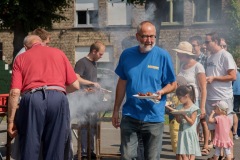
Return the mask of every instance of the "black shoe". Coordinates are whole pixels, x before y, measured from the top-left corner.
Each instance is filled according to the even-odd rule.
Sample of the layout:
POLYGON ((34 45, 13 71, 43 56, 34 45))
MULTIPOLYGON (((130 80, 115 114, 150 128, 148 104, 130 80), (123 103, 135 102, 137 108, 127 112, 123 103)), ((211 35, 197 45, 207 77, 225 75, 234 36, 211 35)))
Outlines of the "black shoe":
POLYGON ((96 159, 96 155, 92 150, 91 155, 92 160, 93 159, 96 159))
MULTIPOLYGON (((91 159, 96 159, 96 155, 92 150, 91 155, 91 159)), ((80 157, 83 159, 88 159, 87 154, 86 156, 85 154, 80 157)), ((76 155, 78 154, 74 155, 74 160, 78 160, 78 155, 76 155)))
MULTIPOLYGON (((73 160, 78 160, 78 154, 75 154, 73 158, 73 160)), ((87 159, 87 156, 85 155, 81 155, 81 159, 87 159)))

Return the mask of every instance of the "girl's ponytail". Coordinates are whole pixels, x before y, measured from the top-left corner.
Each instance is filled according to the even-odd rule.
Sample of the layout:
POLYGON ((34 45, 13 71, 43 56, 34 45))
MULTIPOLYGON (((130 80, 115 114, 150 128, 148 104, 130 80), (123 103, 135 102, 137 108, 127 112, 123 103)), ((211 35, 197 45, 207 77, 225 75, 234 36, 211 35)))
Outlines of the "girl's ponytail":
POLYGON ((182 85, 178 87, 176 91, 176 95, 179 96, 184 96, 188 94, 189 94, 190 97, 193 103, 197 102, 196 101, 196 98, 194 86, 190 85, 182 85))
POLYGON ((189 90, 189 94, 192 101, 194 104, 196 102, 196 98, 194 86, 192 85, 188 85, 189 90))

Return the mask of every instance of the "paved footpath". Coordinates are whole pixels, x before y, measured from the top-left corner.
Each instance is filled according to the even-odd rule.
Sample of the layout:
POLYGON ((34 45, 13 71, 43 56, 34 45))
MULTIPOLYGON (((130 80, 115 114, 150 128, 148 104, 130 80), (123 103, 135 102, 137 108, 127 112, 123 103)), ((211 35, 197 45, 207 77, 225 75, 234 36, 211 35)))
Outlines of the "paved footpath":
MULTIPOLYGON (((111 122, 102 122, 101 125, 101 153, 119 153, 120 136, 119 129, 116 129, 112 127, 111 122)), ((161 160, 173 160, 175 159, 175 155, 172 151, 171 146, 169 133, 169 129, 168 125, 165 125, 163 140, 163 147, 161 155, 161 160)), ((6 134, 6 123, 4 120, 0 125, 0 151, 3 155, 3 159, 5 160, 5 154, 6 134)), ((240 139, 238 140, 234 140, 234 150, 235 160, 240 160, 240 139)), ((196 160, 205 160, 213 156, 213 150, 214 152, 213 148, 210 155, 208 156, 197 157, 196 160)), ((74 152, 76 155, 77 147, 77 139, 76 139, 73 134, 73 142, 74 152)), ((103 158, 101 159, 108 160, 114 160, 114 158, 103 158)))

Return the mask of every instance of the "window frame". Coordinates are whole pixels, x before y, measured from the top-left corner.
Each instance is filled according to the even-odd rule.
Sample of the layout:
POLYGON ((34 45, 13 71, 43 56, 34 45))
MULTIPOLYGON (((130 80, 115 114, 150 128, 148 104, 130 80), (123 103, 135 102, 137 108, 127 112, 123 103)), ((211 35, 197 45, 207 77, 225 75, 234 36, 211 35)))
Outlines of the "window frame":
POLYGON ((98 27, 99 23, 99 7, 97 2, 93 2, 96 0, 89 1, 89 3, 85 0, 81 2, 80 0, 75 0, 75 4, 74 11, 75 15, 74 16, 74 28, 91 28, 98 27), (78 19, 78 12, 81 11, 82 13, 82 11, 86 12, 86 24, 79 24, 78 19), (91 15, 90 12, 93 11, 97 12, 96 17, 97 18, 96 23, 90 23, 91 19, 91 15), (81 6, 79 9, 79 5, 80 7, 82 3, 83 9, 81 6), (85 8, 83 7, 87 6, 90 8, 85 8))
MULTIPOLYGON (((112 1, 107 1, 107 24, 108 27, 112 27, 127 26, 131 26, 132 22, 131 18, 128 17, 132 17, 132 5, 128 4, 127 5, 127 0, 110 0, 112 1), (114 11, 110 10, 110 8, 108 8, 109 6, 114 5, 116 4, 125 5, 126 8, 123 8, 126 10, 123 10, 127 12, 126 13, 125 17, 123 16, 125 19, 122 21, 118 23, 123 23, 121 24, 114 24, 111 20, 110 22, 111 18, 109 16, 110 14, 108 13, 109 11, 113 12, 114 11), (125 21, 125 25, 124 23, 125 21)), ((119 12, 119 13, 123 11, 122 10, 120 11, 119 12)))
MULTIPOLYGON (((222 19, 211 20, 211 13, 210 15, 211 11, 210 0, 207 0, 207 14, 206 12, 207 16, 207 21, 201 21, 203 22, 195 21, 196 9, 195 1, 193 1, 192 6, 193 10, 192 11, 193 14, 192 15, 193 24, 212 24, 220 21, 222 19)), ((220 3, 222 4, 222 0, 221 1, 220 3)), ((221 11, 222 13, 222 9, 221 7, 221 11)))
MULTIPOLYGON (((162 20, 162 24, 163 26, 178 25, 182 25, 183 24, 183 20, 182 22, 173 21, 174 10, 173 7, 174 9, 173 5, 173 1, 175 0, 167 0, 168 3, 169 1, 169 8, 170 6, 169 11, 169 21, 167 22, 163 22, 162 20)), ((183 9, 182 13, 184 16, 184 6, 183 9)), ((183 3, 185 2, 183 1, 182 1, 183 3)))
POLYGON ((0 60, 4 60, 3 51, 3 44, 4 43, 0 42, 0 60))

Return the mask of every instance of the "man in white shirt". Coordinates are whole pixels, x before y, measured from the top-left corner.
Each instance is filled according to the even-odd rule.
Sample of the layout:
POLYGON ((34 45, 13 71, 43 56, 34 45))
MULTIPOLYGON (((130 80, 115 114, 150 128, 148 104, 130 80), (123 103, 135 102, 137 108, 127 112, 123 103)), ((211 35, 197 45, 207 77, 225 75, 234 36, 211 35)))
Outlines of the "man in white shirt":
MULTIPOLYGON (((233 98, 232 81, 236 80, 236 64, 231 54, 224 49, 221 48, 220 43, 220 38, 217 33, 213 32, 213 33, 206 34, 205 43, 207 47, 207 50, 211 53, 207 60, 206 74, 207 78, 207 93, 206 108, 206 112, 208 117, 210 116, 211 112, 214 108, 212 105, 217 102, 221 100, 223 100, 228 104, 229 110, 228 108, 228 113, 231 113, 233 110, 233 98)), ((215 124, 212 124, 208 123, 208 127, 211 132, 212 137, 214 137, 215 124)), ((230 114, 228 115, 230 118, 233 125, 233 116, 234 115, 230 114)), ((232 132, 230 130, 230 136, 232 136, 232 132)))

